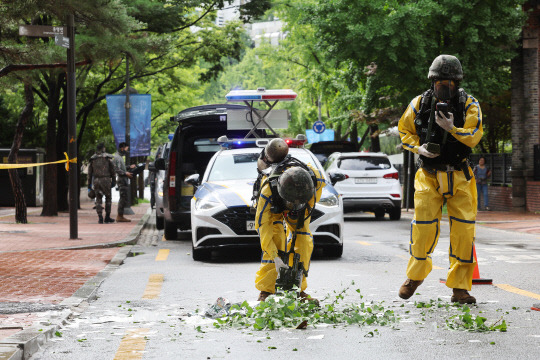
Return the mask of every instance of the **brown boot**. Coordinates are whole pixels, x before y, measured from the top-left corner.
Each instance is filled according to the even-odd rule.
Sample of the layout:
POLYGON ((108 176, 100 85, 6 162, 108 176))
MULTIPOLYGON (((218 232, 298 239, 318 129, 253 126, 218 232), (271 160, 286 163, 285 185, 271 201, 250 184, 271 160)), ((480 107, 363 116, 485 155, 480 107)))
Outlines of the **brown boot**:
POLYGON ((451 302, 457 302, 461 304, 474 304, 476 303, 476 299, 467 292, 469 291, 462 289, 458 289, 454 288, 453 291, 453 295, 451 298, 451 302))
POLYGON ((309 295, 303 291, 302 290, 299 294, 299 298, 300 297, 302 302, 311 302, 315 304, 317 306, 319 306, 319 302, 317 299, 313 298, 309 295))
POLYGON ((272 295, 272 293, 264 291, 261 291, 259 297, 258 296, 258 301, 265 301, 268 296, 272 295))
POLYGON ((399 291, 399 297, 403 299, 409 299, 414 293, 418 287, 419 286, 423 283, 423 280, 415 280, 407 279, 400 288, 399 291))
POLYGON ((116 222, 120 223, 121 222, 131 222, 131 220, 126 218, 122 215, 118 215, 116 219, 116 222))

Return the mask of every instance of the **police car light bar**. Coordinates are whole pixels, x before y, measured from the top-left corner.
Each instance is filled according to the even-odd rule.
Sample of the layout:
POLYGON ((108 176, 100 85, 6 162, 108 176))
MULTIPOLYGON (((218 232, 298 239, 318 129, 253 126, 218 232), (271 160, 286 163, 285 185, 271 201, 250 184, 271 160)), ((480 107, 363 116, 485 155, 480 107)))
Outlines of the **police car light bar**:
POLYGON ((264 88, 260 88, 256 90, 234 90, 229 92, 226 96, 227 101, 270 101, 274 100, 287 101, 292 101, 296 99, 297 95, 294 91, 289 89, 271 90, 267 90, 264 88))

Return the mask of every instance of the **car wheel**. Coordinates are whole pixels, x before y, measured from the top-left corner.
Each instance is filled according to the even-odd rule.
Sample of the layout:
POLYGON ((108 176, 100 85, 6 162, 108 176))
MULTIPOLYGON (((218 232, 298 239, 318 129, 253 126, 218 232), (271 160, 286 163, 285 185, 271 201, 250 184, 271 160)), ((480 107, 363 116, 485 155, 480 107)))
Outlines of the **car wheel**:
POLYGON ((384 218, 385 215, 385 211, 383 210, 375 210, 374 213, 375 213, 375 217, 378 219, 384 218))
POLYGON ((343 253, 343 244, 341 244, 341 245, 329 247, 326 247, 324 250, 324 255, 328 256, 329 257, 341 257, 343 253))
POLYGON ((164 226, 164 218, 162 217, 158 217, 156 214, 156 228, 159 230, 163 230, 164 226))
POLYGON ((177 228, 175 224, 167 221, 164 221, 164 235, 167 241, 168 240, 176 240, 177 238, 177 228))
POLYGON ((192 242, 192 254, 193 260, 198 261, 202 261, 209 260, 212 252, 206 249, 196 249, 192 242))
POLYGON ((390 219, 393 220, 400 220, 401 216, 401 209, 399 208, 394 208, 389 211, 390 219))

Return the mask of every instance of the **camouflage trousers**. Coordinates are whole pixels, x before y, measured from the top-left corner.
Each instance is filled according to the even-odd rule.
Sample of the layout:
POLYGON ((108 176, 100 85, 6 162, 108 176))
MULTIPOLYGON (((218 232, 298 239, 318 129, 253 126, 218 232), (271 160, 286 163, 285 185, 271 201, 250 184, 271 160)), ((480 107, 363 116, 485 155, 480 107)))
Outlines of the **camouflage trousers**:
POLYGON ((111 210, 111 185, 112 179, 109 177, 103 177, 99 178, 93 178, 93 188, 95 192, 96 196, 95 201, 96 207, 96 211, 98 215, 102 215, 103 211, 102 200, 103 202, 103 195, 105 198, 105 210, 106 214, 110 214, 111 210))
POLYGON ((118 189, 120 197, 119 199, 118 206, 118 215, 122 216, 124 213, 124 209, 125 207, 129 207, 128 200, 128 191, 130 190, 129 181, 127 177, 119 177, 118 180, 118 189))

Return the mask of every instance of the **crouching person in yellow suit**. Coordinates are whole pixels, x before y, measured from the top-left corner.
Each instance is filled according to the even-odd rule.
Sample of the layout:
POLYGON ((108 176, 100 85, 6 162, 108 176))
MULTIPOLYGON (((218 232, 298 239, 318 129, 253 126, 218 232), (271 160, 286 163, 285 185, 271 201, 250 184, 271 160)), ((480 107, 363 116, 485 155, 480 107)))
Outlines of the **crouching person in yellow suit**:
MULTIPOLYGON (((305 271, 300 286, 300 297, 306 300, 315 300, 305 293, 307 286, 306 278, 313 249, 313 237, 309 228, 310 214, 316 203, 320 198, 325 182, 320 172, 311 168, 297 160, 289 157, 283 160, 262 179, 260 193, 258 198, 255 222, 255 227, 259 234, 263 253, 260 267, 256 274, 255 284, 260 293, 258 300, 262 301, 275 292, 276 281, 280 268, 292 265, 292 263, 286 264, 278 255, 278 251, 289 251, 295 230, 296 232, 296 239, 294 251, 300 255, 300 260, 305 271)), ((267 154, 269 149, 265 149, 267 154)))

